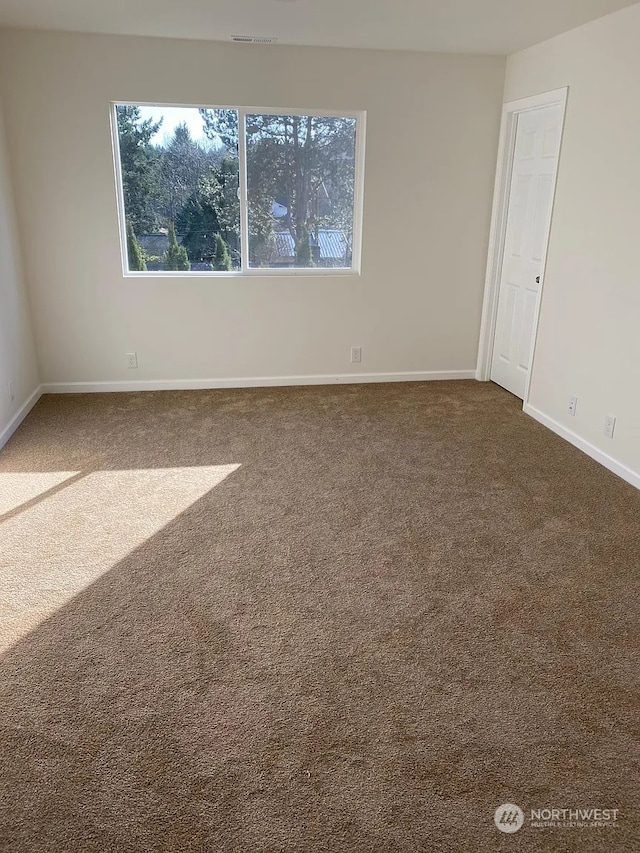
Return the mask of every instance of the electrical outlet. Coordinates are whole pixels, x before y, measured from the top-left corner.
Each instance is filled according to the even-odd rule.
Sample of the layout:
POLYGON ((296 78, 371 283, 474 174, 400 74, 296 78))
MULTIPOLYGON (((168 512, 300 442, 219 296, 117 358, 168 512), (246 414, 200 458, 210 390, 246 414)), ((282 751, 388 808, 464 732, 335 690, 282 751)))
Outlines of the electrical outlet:
POLYGON ((14 388, 13 381, 9 381, 8 384, 8 391, 9 399, 12 401, 16 400, 15 399, 15 392, 14 388))
POLYGON ((616 416, 608 415, 605 420, 604 433, 605 437, 613 440, 616 424, 616 416))
POLYGON ((127 367, 129 369, 138 369, 138 360, 136 352, 129 352, 131 353, 126 353, 127 367))
POLYGON ((575 417, 576 413, 578 398, 575 396, 571 396, 569 401, 568 412, 570 416, 575 417))
POLYGON ((358 364, 362 362, 362 347, 358 346, 351 347, 351 363, 358 364))

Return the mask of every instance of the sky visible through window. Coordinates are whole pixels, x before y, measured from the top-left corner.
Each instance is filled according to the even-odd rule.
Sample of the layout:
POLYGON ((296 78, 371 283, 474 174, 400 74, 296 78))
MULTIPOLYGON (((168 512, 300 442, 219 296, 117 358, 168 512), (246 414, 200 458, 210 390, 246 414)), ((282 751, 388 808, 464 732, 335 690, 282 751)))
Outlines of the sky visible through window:
POLYGON ((174 135, 176 127, 181 124, 186 124, 192 139, 204 146, 219 147, 205 135, 203 120, 198 109, 189 107, 170 107, 140 106, 140 116, 144 120, 149 119, 155 123, 162 121, 162 125, 150 140, 152 144, 165 147, 174 135))

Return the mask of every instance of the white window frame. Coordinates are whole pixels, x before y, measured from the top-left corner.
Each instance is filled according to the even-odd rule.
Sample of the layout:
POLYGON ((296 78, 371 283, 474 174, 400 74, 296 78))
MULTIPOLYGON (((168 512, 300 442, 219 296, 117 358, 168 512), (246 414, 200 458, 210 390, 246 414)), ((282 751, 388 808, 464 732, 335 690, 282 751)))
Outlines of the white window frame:
POLYGON ((365 154, 366 111, 222 106, 119 100, 110 103, 110 115, 119 233, 123 276, 129 278, 150 277, 167 278, 226 277, 354 276, 361 276, 365 154), (239 168, 241 257, 241 269, 228 271, 175 271, 169 270, 147 271, 129 271, 128 264, 124 195, 120 159, 118 129, 116 109, 117 105, 162 108, 224 109, 235 110, 238 114, 239 142, 238 146, 239 168), (246 147, 246 115, 287 115, 350 118, 356 119, 356 137, 352 250, 352 267, 324 268, 320 267, 300 268, 291 267, 273 268, 249 267, 249 254, 248 205, 246 147))

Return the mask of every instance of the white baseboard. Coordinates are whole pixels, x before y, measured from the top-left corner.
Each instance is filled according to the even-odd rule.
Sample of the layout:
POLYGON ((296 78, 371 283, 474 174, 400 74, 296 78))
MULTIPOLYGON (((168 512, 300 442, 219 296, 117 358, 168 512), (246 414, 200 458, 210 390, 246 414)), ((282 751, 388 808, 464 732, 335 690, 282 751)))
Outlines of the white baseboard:
POLYGON ((459 371, 435 371, 367 374, 311 375, 208 379, 148 380, 94 382, 47 383, 42 386, 42 393, 88 393, 177 390, 198 390, 232 388, 351 384, 446 380, 466 380, 475 378, 475 369, 459 371))
POLYGON ((0 448, 2 448, 8 441, 38 401, 44 392, 42 386, 38 386, 16 413, 13 416, 5 428, 0 433, 0 448))
POLYGON ((634 471, 577 434, 542 412, 530 404, 525 404, 523 408, 524 412, 549 429, 570 443, 636 488, 640 490, 640 473, 634 471))

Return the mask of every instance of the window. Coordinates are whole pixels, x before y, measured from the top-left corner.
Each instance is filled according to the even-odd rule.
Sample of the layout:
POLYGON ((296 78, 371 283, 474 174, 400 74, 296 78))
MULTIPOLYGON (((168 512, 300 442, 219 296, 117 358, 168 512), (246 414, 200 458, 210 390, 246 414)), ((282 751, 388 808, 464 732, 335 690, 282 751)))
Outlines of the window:
POLYGON ((362 197, 364 117, 360 114, 341 115, 292 111, 250 111, 242 109, 115 104, 113 120, 124 267, 126 273, 191 274, 321 274, 359 272, 362 197))

